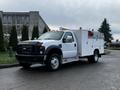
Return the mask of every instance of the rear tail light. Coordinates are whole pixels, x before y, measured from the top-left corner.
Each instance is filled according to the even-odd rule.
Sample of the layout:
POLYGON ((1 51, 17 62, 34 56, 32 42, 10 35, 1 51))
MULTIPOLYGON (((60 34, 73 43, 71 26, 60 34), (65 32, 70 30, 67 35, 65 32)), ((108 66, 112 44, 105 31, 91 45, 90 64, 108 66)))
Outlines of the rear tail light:
POLYGON ((88 38, 93 37, 94 33, 92 31, 88 31, 88 37, 90 37, 88 38))

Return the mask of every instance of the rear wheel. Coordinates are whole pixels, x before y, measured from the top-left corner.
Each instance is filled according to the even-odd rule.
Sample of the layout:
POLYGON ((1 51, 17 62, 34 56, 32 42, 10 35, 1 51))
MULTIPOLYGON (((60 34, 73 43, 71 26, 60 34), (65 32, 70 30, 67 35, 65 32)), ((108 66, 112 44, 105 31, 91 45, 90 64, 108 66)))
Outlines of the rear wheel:
POLYGON ((99 52, 97 51, 94 52, 94 56, 93 59, 94 57, 94 62, 97 63, 99 59, 99 52))
POLYGON ((99 59, 99 53, 96 49, 96 51, 94 51, 94 55, 93 56, 89 56, 88 59, 89 62, 92 63, 97 63, 99 59))
POLYGON ((48 69, 48 70, 53 71, 58 70, 60 68, 61 64, 60 60, 61 62, 61 58, 60 55, 56 54, 51 54, 48 58, 47 62, 46 60, 46 65, 48 69))

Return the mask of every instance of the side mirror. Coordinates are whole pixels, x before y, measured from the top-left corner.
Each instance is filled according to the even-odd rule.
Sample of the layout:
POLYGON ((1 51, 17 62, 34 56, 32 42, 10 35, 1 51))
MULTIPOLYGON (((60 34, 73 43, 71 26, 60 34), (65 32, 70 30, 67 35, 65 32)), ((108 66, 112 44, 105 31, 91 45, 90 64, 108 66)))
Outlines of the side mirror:
POLYGON ((72 41, 72 36, 67 36, 66 40, 68 41, 72 41))
POLYGON ((66 38, 63 38, 62 42, 65 43, 66 42, 66 38))
POLYGON ((68 43, 72 42, 72 36, 68 36, 65 38, 63 38, 63 43, 68 43))

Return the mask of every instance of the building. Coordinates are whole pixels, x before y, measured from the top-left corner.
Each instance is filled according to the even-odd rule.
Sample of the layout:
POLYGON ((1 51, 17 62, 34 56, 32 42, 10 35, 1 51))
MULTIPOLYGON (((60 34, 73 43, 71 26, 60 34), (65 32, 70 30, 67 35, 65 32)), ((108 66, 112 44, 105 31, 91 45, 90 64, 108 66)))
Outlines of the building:
POLYGON ((12 26, 15 25, 16 27, 17 32, 18 36, 21 36, 21 32, 23 25, 24 25, 28 26, 29 30, 29 37, 30 39, 32 35, 32 31, 34 26, 38 26, 39 30, 39 34, 42 34, 42 32, 43 34, 45 27, 48 32, 50 30, 46 23, 45 22, 39 14, 39 11, 22 12, 6 12, 0 11, 0 16, 2 20, 3 26, 3 31, 5 34, 9 34, 12 26))

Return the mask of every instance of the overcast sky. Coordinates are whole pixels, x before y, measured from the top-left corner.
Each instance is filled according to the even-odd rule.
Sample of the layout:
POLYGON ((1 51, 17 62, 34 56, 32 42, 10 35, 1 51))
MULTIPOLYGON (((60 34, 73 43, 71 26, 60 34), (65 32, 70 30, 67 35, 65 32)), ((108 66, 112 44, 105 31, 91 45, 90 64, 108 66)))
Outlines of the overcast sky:
POLYGON ((119 28, 120 24, 120 0, 0 0, 0 9, 3 11, 10 11, 8 12, 15 11, 39 11, 40 13, 40 14, 51 29, 57 29, 62 26, 63 27, 69 28, 73 28, 77 29, 80 27, 84 28, 85 29, 93 29, 97 30, 100 26, 105 17, 106 19, 107 17, 108 23, 109 23, 113 34, 116 39, 119 38, 120 40, 120 35, 119 37, 120 32, 119 28))

